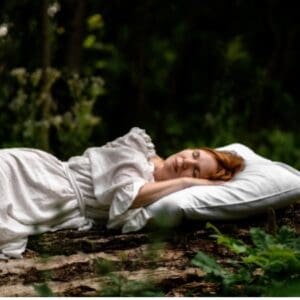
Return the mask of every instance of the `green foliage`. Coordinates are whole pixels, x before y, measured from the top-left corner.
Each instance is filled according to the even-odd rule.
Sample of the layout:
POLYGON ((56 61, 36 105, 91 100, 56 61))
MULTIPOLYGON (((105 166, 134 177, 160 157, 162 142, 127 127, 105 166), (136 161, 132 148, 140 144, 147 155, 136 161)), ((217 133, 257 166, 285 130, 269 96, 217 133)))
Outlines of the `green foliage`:
POLYGON ((73 99, 75 99, 74 104, 68 111, 61 115, 55 115, 53 118, 54 122, 53 123, 57 130, 57 134, 60 145, 61 145, 60 152, 64 152, 64 157, 69 157, 72 155, 77 154, 84 150, 88 146, 92 131, 101 121, 100 117, 93 115, 93 110, 95 103, 98 99, 98 97, 103 95, 104 91, 103 86, 103 81, 100 77, 81 78, 77 75, 73 75, 68 81, 68 85, 70 89, 70 93, 73 99))
POLYGON ((273 285, 269 287, 265 294, 266 297, 299 297, 300 293, 300 278, 298 277, 299 278, 289 280, 287 283, 286 281, 278 282, 274 283, 273 285))
POLYGON ((265 130, 261 131, 260 136, 261 134, 260 140, 263 141, 258 148, 257 151, 263 155, 277 161, 282 161, 287 163, 293 166, 298 169, 300 169, 300 144, 297 135, 293 132, 289 131, 285 131, 278 129, 272 130, 265 130))
POLYGON ((40 283, 42 284, 36 284, 35 283, 34 288, 37 293, 39 297, 55 297, 55 295, 52 291, 50 287, 45 283, 40 283))
POLYGON ((116 263, 106 260, 102 260, 98 259, 96 265, 96 269, 99 276, 106 276, 107 280, 105 284, 101 286, 101 290, 98 296, 105 297, 160 297, 165 295, 150 281, 152 280, 146 281, 130 280, 123 275, 119 274, 118 275, 116 263))
POLYGON ((217 244, 225 246, 238 257, 226 261, 227 267, 221 265, 213 258, 200 251, 192 261, 193 264, 203 269, 206 273, 209 280, 220 284, 220 295, 235 295, 258 296, 275 294, 281 296, 295 295, 296 287, 295 282, 299 282, 300 266, 300 237, 296 236, 294 231, 286 226, 281 227, 276 235, 272 236, 259 228, 251 228, 250 233, 253 245, 246 245, 240 240, 232 238, 222 234, 217 228, 208 223, 207 228, 212 228, 215 232, 214 236, 217 240, 217 244), (290 286, 290 294, 289 289, 281 292, 279 286, 284 286, 286 285, 290 286))
POLYGON ((300 274, 300 237, 293 236, 293 232, 286 227, 282 227, 276 236, 274 236, 267 234, 259 228, 252 228, 250 232, 255 247, 253 251, 249 251, 247 256, 242 259, 247 264, 252 264, 262 268, 267 276, 280 279, 284 273, 288 275, 286 277, 292 277, 295 275, 300 274))
POLYGON ((116 274, 112 273, 108 275, 108 279, 107 286, 103 287, 100 292, 99 296, 104 297, 161 297, 165 295, 160 291, 150 282, 139 281, 133 280, 129 280, 123 276, 116 274))
POLYGON ((236 36, 227 44, 227 48, 225 54, 225 58, 227 62, 232 63, 249 59, 249 55, 245 49, 244 45, 243 44, 241 36, 236 36))
POLYGON ((223 277, 227 274, 226 273, 222 267, 215 261, 215 259, 202 252, 198 252, 196 256, 192 261, 193 265, 200 267, 202 270, 208 274, 213 275, 217 277, 223 277))
POLYGON ((2 146, 5 147, 16 146, 16 145, 39 148, 50 151, 55 152, 60 156, 65 158, 81 152, 88 146, 92 131, 100 122, 101 118, 93 114, 93 109, 96 102, 104 93, 104 83, 101 77, 91 77, 81 78, 76 74, 72 74, 68 76, 64 75, 59 71, 55 69, 48 69, 44 75, 41 69, 30 72, 22 68, 11 70, 11 75, 8 79, 14 88, 6 96, 2 101, 7 101, 12 98, 3 118, 14 119, 14 124, 8 123, 4 125, 11 127, 10 135, 2 146), (62 107, 61 101, 66 99, 61 99, 62 96, 69 98, 69 104, 62 107), (54 138, 55 144, 52 141, 54 138))
POLYGON ((91 30, 97 30, 103 27, 104 25, 103 16, 102 18, 101 14, 95 14, 90 16, 89 16, 87 20, 88 29, 91 30))
MULTIPOLYGON (((237 141, 248 145, 269 158, 286 162, 300 169, 300 139, 298 133, 298 116, 300 111, 298 81, 300 60, 298 56, 299 23, 293 5, 282 7, 278 1, 268 3, 262 8, 259 2, 233 1, 230 6, 217 2, 194 1, 188 4, 181 0, 161 2, 152 0, 137 2, 133 7, 124 1, 50 1, 45 20, 49 22, 48 35, 43 30, 41 16, 43 1, 1 1, 0 72, 1 81, 0 92, 0 138, 2 146, 27 145, 47 148, 64 157, 77 152, 88 143, 98 144, 104 131, 107 138, 115 137, 135 125, 146 128, 153 136, 158 152, 163 156, 182 148, 203 145, 214 147, 237 141), (102 102, 81 106, 78 96, 74 98, 77 104, 69 104, 67 95, 59 99, 59 103, 67 106, 67 111, 55 112, 52 96, 33 83, 24 83, 24 75, 16 84, 10 77, 10 71, 23 66, 30 78, 34 70, 40 70, 45 54, 43 50, 44 40, 48 40, 51 65, 59 72, 58 76, 67 82, 70 75, 60 75, 64 71, 77 71, 81 79, 87 76, 103 76, 107 84, 107 92, 102 102), (80 116, 92 113, 101 117, 101 129, 90 133, 95 119, 80 116), (267 13, 270 26, 266 26, 265 17, 267 13), (49 138, 56 129, 55 139, 49 138), (25 102, 21 109, 16 108, 25 102)), ((38 77, 35 73, 35 82, 40 85, 38 77)), ((52 80, 49 74, 49 85, 52 80)))
POLYGON ((104 27, 105 23, 102 15, 98 13, 91 15, 87 17, 86 22, 86 35, 83 41, 83 48, 87 54, 86 57, 86 64, 82 67, 84 74, 92 75, 107 68, 109 68, 108 63, 109 61, 106 56, 110 57, 115 50, 115 46, 103 42, 103 37, 104 27))

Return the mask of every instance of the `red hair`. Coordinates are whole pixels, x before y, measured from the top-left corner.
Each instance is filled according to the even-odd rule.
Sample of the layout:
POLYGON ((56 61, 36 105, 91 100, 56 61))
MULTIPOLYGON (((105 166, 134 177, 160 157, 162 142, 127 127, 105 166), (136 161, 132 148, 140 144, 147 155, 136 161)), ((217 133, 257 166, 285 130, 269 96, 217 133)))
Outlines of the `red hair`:
POLYGON ((208 152, 215 158, 218 165, 217 172, 217 173, 213 175, 208 179, 217 180, 224 180, 226 181, 231 179, 237 172, 242 170, 244 168, 245 162, 244 164, 244 159, 236 153, 235 152, 227 151, 221 151, 210 148, 204 147, 201 148, 201 149, 208 152))

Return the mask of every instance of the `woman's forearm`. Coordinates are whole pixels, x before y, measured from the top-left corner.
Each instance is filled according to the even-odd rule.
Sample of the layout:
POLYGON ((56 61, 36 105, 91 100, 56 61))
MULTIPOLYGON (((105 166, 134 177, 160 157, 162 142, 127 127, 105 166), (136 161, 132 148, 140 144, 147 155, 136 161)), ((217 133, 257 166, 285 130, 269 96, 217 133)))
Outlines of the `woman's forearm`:
POLYGON ((150 204, 165 196, 177 191, 196 185, 208 185, 217 184, 217 182, 212 181, 204 179, 199 179, 183 177, 179 178, 162 181, 153 182, 147 183, 141 187, 137 196, 131 206, 131 208, 136 208, 145 206, 150 204))

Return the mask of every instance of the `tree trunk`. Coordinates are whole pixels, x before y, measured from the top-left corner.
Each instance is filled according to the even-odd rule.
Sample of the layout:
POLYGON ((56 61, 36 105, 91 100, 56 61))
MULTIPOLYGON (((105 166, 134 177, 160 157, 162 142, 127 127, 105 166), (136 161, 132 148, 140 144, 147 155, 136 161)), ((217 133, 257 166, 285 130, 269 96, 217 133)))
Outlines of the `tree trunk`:
MULTIPOLYGON (((49 89, 48 84, 48 70, 51 64, 51 57, 50 34, 50 23, 48 13, 49 0, 42 0, 41 14, 42 32, 42 67, 41 88, 39 97, 38 102, 38 107, 40 105, 42 114, 41 115, 42 121, 46 121, 49 117, 51 106, 51 98, 49 89)), ((40 129, 39 139, 40 137, 40 147, 46 151, 50 149, 49 142, 49 131, 48 126, 44 126, 40 129)))
POLYGON ((51 63, 50 32, 50 26, 49 22, 48 9, 49 1, 47 0, 42 0, 41 16, 42 30, 42 65, 43 75, 46 76, 46 71, 48 67, 50 67, 51 63))
POLYGON ((80 72, 82 52, 83 30, 85 12, 86 0, 77 0, 72 2, 72 7, 74 7, 73 17, 71 23, 71 27, 70 38, 68 48, 67 63, 67 67, 72 71, 76 72, 80 72))

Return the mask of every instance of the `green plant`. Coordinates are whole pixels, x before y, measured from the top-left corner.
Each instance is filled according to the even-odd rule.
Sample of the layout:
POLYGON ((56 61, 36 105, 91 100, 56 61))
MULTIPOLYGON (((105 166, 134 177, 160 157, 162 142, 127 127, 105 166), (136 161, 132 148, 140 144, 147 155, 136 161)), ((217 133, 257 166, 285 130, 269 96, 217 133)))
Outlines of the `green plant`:
POLYGON ((161 297, 165 295, 156 288, 154 284, 149 281, 144 281, 130 280, 118 274, 110 273, 108 275, 108 279, 107 283, 101 290, 99 296, 104 297, 161 297))
POLYGON ((94 105, 105 92, 104 86, 104 82, 101 77, 90 76, 88 77, 80 77, 76 73, 70 74, 64 74, 57 69, 49 68, 45 71, 38 69, 32 72, 28 72, 25 68, 18 68, 12 70, 7 80, 10 85, 9 92, 3 95, 10 104, 8 107, 3 107, 6 111, 1 122, 7 124, 10 134, 5 141, 2 141, 4 147, 18 146, 39 148, 47 151, 54 152, 59 156, 63 158, 67 158, 71 156, 82 152, 88 146, 93 129, 101 122, 101 118, 93 114, 94 105), (13 123, 9 122, 10 118, 15 121, 13 123))
MULTIPOLYGON (((283 286, 300 279, 300 239, 291 228, 284 226, 281 227, 276 235, 271 235, 259 228, 250 228, 250 234, 253 245, 251 246, 238 239, 231 238, 223 234, 212 224, 208 223, 206 227, 212 229, 216 232, 212 236, 216 238, 218 244, 226 246, 237 258, 225 260, 226 267, 221 265, 213 258, 200 251, 191 262, 195 265, 202 268, 206 273, 206 279, 219 283, 220 293, 226 295, 237 295, 258 296, 271 294, 273 287, 283 286)), ((281 292, 277 289, 281 296, 286 295, 282 289, 281 292)))
POLYGON ((144 281, 130 280, 123 275, 117 272, 117 268, 116 263, 112 262, 113 261, 101 260, 100 259, 96 261, 96 268, 99 276, 106 276, 107 280, 105 284, 101 288, 99 296, 104 297, 149 297, 164 296, 164 294, 156 287, 154 283, 149 280, 148 281, 144 281))
POLYGON ((272 130, 261 130, 259 138, 261 142, 257 150, 260 154, 269 158, 273 160, 285 162, 298 169, 300 168, 300 158, 299 141, 296 133, 290 131, 286 131, 278 129, 272 130))
POLYGON ((35 290, 40 297, 54 297, 55 295, 51 289, 47 284, 48 283, 43 283, 39 284, 35 284, 34 287, 35 290))

